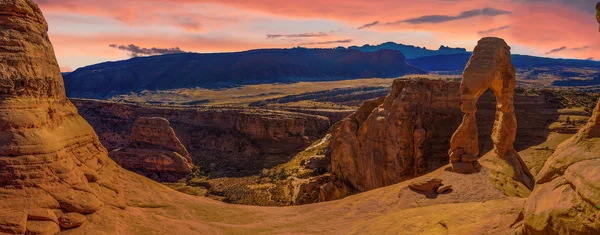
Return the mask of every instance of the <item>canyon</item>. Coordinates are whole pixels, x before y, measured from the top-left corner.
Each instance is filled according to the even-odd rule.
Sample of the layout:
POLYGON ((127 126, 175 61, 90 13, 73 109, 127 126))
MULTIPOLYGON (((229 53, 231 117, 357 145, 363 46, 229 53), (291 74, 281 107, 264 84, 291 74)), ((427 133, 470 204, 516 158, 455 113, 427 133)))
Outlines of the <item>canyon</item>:
POLYGON ((331 124, 329 117, 316 115, 284 111, 232 107, 228 108, 182 108, 147 106, 126 104, 111 102, 80 99, 72 99, 80 114, 94 127, 101 141, 107 149, 112 150, 125 147, 129 142, 135 120, 141 117, 159 117, 168 120, 175 133, 181 142, 188 150, 194 163, 204 171, 211 172, 213 176, 226 175, 245 175, 258 173, 260 170, 289 160, 289 155, 305 149, 311 142, 324 136, 331 124))
MULTIPOLYGON (((585 109, 566 109, 556 93, 519 93, 515 89, 505 45, 474 51, 484 58, 499 56, 505 59, 484 63, 483 67, 504 64, 499 83, 493 75, 492 88, 501 85, 501 95, 482 92, 489 87, 485 84, 477 89, 478 103, 464 97, 473 80, 454 81, 419 79, 395 80, 388 96, 367 101, 354 113, 334 125, 328 116, 246 107, 167 107, 124 104, 104 101, 67 99, 54 51, 47 35, 48 26, 38 6, 31 0, 0 0, 0 68, 0 154, 0 233, 15 234, 377 234, 399 233, 416 234, 600 234, 598 154, 600 131, 600 101, 596 105, 591 116, 581 129, 570 117, 576 114, 587 121, 585 109), (170 161, 179 161, 193 171, 190 160, 200 167, 213 170, 215 176, 222 174, 244 177, 263 167, 277 167, 278 172, 267 170, 264 175, 279 174, 281 180, 299 178, 300 188, 293 193, 301 206, 267 207, 228 204, 207 198, 183 194, 155 181, 120 166, 111 158, 104 144, 115 154, 156 152, 163 155, 148 169, 170 161), (532 194, 514 194, 496 183, 503 172, 518 169, 500 149, 522 157, 521 169, 536 176, 532 194), (482 154, 477 156, 482 168, 467 174, 456 172, 451 160, 458 155, 461 162, 475 153, 467 151, 477 148, 482 154), (467 128, 471 148, 460 152, 453 144, 453 133, 462 133, 467 128), (540 149, 544 154, 533 155, 528 151, 541 146, 557 149, 540 149), (476 114, 478 122, 462 126, 463 116, 468 121, 476 114), (566 141, 549 141, 557 135, 564 137, 569 136, 566 141), (509 116, 510 125, 503 129, 503 116, 509 116), (559 121, 566 114, 570 114, 568 121, 559 121), (217 170, 231 168, 223 173, 217 170)), ((506 176, 524 184, 518 174, 506 176)), ((496 38, 484 38, 479 43, 503 40, 496 38)), ((480 66, 478 57, 475 53, 473 66, 480 66)))

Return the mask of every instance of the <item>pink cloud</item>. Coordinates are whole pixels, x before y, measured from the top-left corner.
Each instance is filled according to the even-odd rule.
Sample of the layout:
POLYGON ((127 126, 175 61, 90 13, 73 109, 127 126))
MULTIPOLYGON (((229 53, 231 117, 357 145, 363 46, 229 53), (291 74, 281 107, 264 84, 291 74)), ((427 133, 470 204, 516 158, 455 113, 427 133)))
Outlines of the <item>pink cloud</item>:
POLYGON ((321 42, 351 40, 355 42, 365 42, 359 37, 364 34, 368 39, 367 43, 376 44, 391 40, 387 36, 393 33, 424 33, 434 38, 442 45, 473 47, 481 36, 497 36, 505 38, 509 44, 526 48, 539 56, 555 48, 587 48, 578 50, 566 49, 550 55, 555 56, 581 58, 588 58, 600 53, 600 34, 592 12, 580 9, 584 4, 566 8, 563 0, 547 1, 513 1, 509 2, 486 0, 458 1, 432 0, 428 1, 370 0, 306 0, 300 1, 258 0, 129 0, 124 5, 122 0, 37 0, 45 14, 82 14, 114 19, 136 29, 151 26, 168 26, 183 30, 177 35, 158 35, 150 29, 146 33, 87 35, 69 34, 51 35, 60 60, 74 53, 79 55, 102 58, 122 58, 124 53, 109 49, 107 44, 134 44, 146 47, 180 47, 184 50, 201 52, 234 51, 268 47, 290 47, 302 44, 310 44, 315 47, 321 42), (322 31, 291 32, 255 31, 232 28, 225 32, 213 33, 225 25, 238 22, 237 27, 255 26, 289 19, 300 20, 329 19, 347 26, 346 31, 331 33, 322 37, 284 40, 267 39, 266 34, 278 34, 287 35, 322 31), (431 15, 441 15, 457 18, 441 23, 427 23, 419 24, 401 23, 390 25, 385 23, 403 21, 431 15), (462 12, 491 8, 512 13, 491 16, 482 14, 471 17, 460 17, 462 12), (378 23, 363 29, 367 34, 346 32, 374 22, 378 23), (259 15, 261 20, 249 19, 248 15, 259 15), (483 34, 479 32, 503 28, 483 34))

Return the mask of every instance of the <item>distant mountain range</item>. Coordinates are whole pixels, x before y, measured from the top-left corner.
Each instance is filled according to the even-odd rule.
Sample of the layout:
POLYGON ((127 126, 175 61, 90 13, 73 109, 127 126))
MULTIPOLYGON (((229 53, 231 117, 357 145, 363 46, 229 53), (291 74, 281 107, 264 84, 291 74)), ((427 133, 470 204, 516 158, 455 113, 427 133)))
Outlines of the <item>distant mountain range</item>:
POLYGON ((87 98, 97 98, 104 99, 131 92, 138 92, 144 90, 162 90, 193 87, 212 88, 223 88, 254 84, 277 83, 287 83, 303 81, 343 80, 350 79, 378 77, 383 78, 392 78, 409 74, 423 74, 427 72, 408 64, 403 54, 397 50, 380 50, 373 52, 365 52, 356 50, 317 49, 295 48, 293 49, 266 49, 232 53, 219 53, 207 54, 187 53, 133 58, 128 60, 102 63, 81 68, 64 75, 66 89, 68 97, 87 98))
MULTIPOLYGON (((600 62, 591 60, 563 59, 559 59, 513 54, 512 59, 513 65, 518 69, 524 69, 538 67, 552 67, 563 66, 581 68, 591 68, 600 69, 600 62)), ((428 71, 461 71, 465 68, 467 63, 471 56, 471 53, 460 53, 462 54, 442 55, 432 56, 409 59, 408 62, 412 65, 428 71)))
MULTIPOLYGON (((367 45, 360 47, 353 46, 348 48, 339 47, 335 49, 309 49, 305 48, 283 49, 265 49, 231 53, 215 53, 209 54, 187 53, 134 58, 127 60, 102 63, 81 68, 69 73, 63 73, 68 97, 106 99, 122 94, 147 90, 162 90, 197 87, 213 89, 235 87, 245 85, 275 83, 288 83, 304 81, 320 81, 353 79, 377 77, 382 78, 392 78, 410 74, 438 73, 443 74, 461 74, 472 54, 463 48, 451 48, 443 46, 438 50, 429 50, 425 48, 393 43, 386 43, 376 46, 367 45)), ((600 62, 590 60, 556 59, 514 54, 512 59, 518 73, 518 81, 520 85, 538 87, 561 86, 559 87, 585 86, 592 90, 600 89, 600 62)))
POLYGON ((385 49, 401 51, 407 59, 417 58, 421 57, 443 55, 467 53, 467 51, 465 48, 453 48, 447 47, 442 45, 438 50, 430 50, 424 47, 420 47, 411 45, 399 44, 392 42, 388 42, 378 45, 364 45, 360 47, 358 46, 351 46, 346 49, 354 49, 366 52, 372 52, 385 49))

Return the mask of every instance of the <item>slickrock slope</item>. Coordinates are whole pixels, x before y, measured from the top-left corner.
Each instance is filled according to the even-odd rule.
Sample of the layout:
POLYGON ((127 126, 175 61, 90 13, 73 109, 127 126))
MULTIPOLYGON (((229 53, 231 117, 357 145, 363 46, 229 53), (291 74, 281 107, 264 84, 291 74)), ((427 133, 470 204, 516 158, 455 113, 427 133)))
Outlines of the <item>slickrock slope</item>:
POLYGON ((78 107, 80 113, 95 129, 102 143, 110 150, 125 147, 128 143, 128 139, 135 120, 140 117, 159 117, 167 119, 184 146, 188 149, 195 164, 205 169, 222 169, 227 167, 242 170, 258 170, 265 168, 264 164, 273 165, 270 161, 282 162, 288 160, 287 155, 301 151, 313 141, 324 136, 330 125, 329 119, 321 116, 288 112, 253 109, 229 108, 210 109, 204 108, 173 108, 132 105, 101 101, 74 99, 73 103, 78 107), (278 156, 285 156, 266 159, 269 155, 278 156))
POLYGON ((461 109, 464 114, 461 124, 453 135, 450 143, 449 158, 455 172, 470 173, 478 171, 481 167, 478 161, 480 153, 479 149, 476 114, 477 110, 477 102, 482 94, 489 89, 493 90, 497 100, 496 119, 493 126, 492 139, 494 145, 492 157, 487 158, 486 164, 492 171, 490 178, 498 187, 505 188, 505 191, 512 191, 517 188, 516 192, 508 192, 512 194, 526 196, 533 187, 533 177, 525 164, 514 148, 513 144, 516 138, 517 122, 514 110, 514 96, 516 84, 516 77, 510 54, 510 48, 503 39, 490 37, 480 39, 474 50, 472 56, 463 73, 460 90, 462 104, 461 109), (527 187, 522 190, 522 186, 527 187))
POLYGON ((600 234, 600 102, 598 102, 593 114, 586 126, 574 136, 560 145, 548 160, 538 174, 535 188, 526 202, 525 207, 524 234, 600 234))
POLYGON ((195 168, 187 150, 177 137, 168 120, 161 118, 155 118, 141 117, 134 122, 129 143, 127 147, 112 151, 109 155, 114 160, 121 166, 132 171, 142 174, 154 180, 161 181, 172 182, 184 178, 191 173, 195 168))
MULTIPOLYGON (((453 133, 460 124, 462 119, 459 83, 439 80, 416 79, 414 80, 395 80, 391 92, 387 97, 365 102, 358 111, 342 121, 334 128, 330 150, 333 172, 360 192, 396 183, 436 169, 448 163, 448 151, 453 133)), ((516 149, 521 150, 544 142, 549 132, 547 127, 558 118, 558 105, 547 101, 544 95, 531 96, 515 95, 515 113, 520 124, 517 130, 519 137, 515 143, 516 149)), ((495 117, 496 105, 494 94, 489 90, 483 94, 477 103, 478 111, 477 129, 480 152, 490 151, 494 145, 490 138, 495 117)))
MULTIPOLYGON (((61 74, 47 33, 48 27, 38 6, 30 0, 5 0, 0 2, 0 73, 0 233, 33 234, 52 234, 60 231, 59 222, 67 218, 62 214, 71 213, 90 215, 101 209, 106 202, 112 203, 117 201, 118 194, 114 189, 114 174, 118 169, 115 163, 108 157, 106 149, 102 146, 92 128, 77 112, 76 108, 66 98, 61 74)), ((60 223, 61 228, 67 228, 65 224, 60 223)))

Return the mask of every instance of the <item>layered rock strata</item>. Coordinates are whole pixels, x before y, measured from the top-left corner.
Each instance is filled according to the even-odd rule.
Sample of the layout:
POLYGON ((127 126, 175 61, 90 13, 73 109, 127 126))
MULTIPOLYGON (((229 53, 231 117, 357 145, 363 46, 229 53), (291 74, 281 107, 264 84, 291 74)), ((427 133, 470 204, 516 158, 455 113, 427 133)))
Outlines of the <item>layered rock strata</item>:
POLYGON ((110 157, 123 167, 130 170, 141 174, 158 181, 173 182, 186 177, 196 169, 187 150, 177 137, 168 120, 163 118, 141 117, 134 122, 129 143, 127 147, 115 150, 110 153, 110 157))
POLYGON ((230 108, 176 108, 143 106, 92 100, 73 100, 82 116, 94 127, 102 143, 110 150, 126 147, 129 143, 129 138, 135 119, 142 117, 159 117, 167 119, 182 143, 188 150, 195 164, 207 173, 212 170, 211 175, 216 176, 218 170, 230 168, 232 172, 257 171, 289 160, 289 156, 305 149, 313 141, 323 137, 330 126, 330 122, 328 118, 322 116, 289 112, 257 109, 230 108))
POLYGON ((54 234, 60 231, 60 224, 54 213, 73 213, 81 216, 96 213, 103 205, 102 196, 116 196, 117 192, 111 190, 117 166, 110 159, 91 126, 80 116, 71 102, 66 99, 62 77, 47 33, 48 26, 38 6, 32 0, 8 0, 0 2, 0 82, 0 233, 31 234, 54 234))
POLYGON ((546 162, 536 177, 536 186, 526 202, 524 212, 524 233, 529 235, 548 234, 600 234, 600 102, 598 102, 592 116, 586 125, 576 135, 559 145, 555 152, 546 162))

